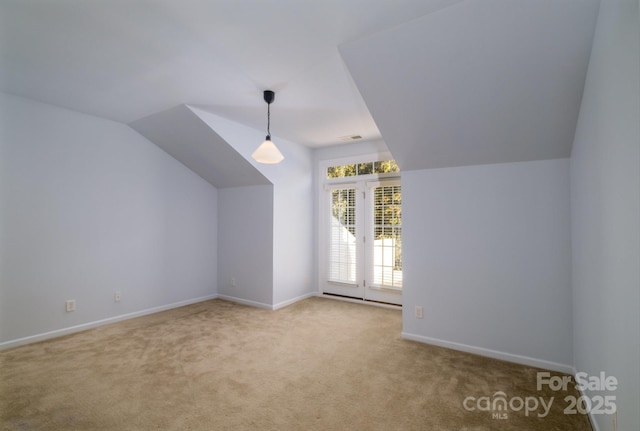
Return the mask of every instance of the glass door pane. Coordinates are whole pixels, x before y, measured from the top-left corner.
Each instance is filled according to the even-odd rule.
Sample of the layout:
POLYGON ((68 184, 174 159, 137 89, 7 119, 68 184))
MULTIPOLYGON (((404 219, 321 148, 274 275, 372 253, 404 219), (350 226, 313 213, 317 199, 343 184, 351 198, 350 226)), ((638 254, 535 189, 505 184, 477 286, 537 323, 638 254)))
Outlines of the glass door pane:
POLYGON ((361 214, 363 205, 357 183, 332 186, 327 193, 326 227, 324 239, 326 243, 325 266, 325 275, 323 285, 323 292, 338 295, 363 299, 364 290, 362 273, 363 269, 362 260, 363 251, 362 240, 361 214))
POLYGON ((329 226, 330 228, 329 237, 328 280, 332 282, 357 284, 357 265, 356 218, 356 189, 352 188, 331 190, 331 210, 329 226))
POLYGON ((373 226, 372 245, 373 249, 372 258, 372 286, 383 287, 402 288, 402 220, 401 201, 402 197, 400 184, 391 186, 381 186, 373 188, 373 226))
POLYGON ((402 299, 402 202, 401 186, 399 181, 375 182, 369 184, 367 211, 368 224, 367 229, 365 270, 366 278, 365 299, 401 305, 402 299))

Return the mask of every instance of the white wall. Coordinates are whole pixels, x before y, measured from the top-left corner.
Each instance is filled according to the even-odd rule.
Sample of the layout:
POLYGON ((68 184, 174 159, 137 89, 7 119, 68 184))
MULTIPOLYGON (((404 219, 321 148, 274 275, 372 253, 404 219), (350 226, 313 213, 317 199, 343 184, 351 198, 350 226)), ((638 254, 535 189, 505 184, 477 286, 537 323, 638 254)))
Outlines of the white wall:
MULTIPOLYGON (((264 292, 245 291, 247 298, 229 294, 234 298, 262 302, 276 308, 310 295, 314 291, 311 277, 314 266, 314 238, 313 233, 314 213, 312 163, 312 155, 309 149, 300 145, 280 139, 276 135, 272 135, 273 140, 284 155, 284 161, 275 165, 258 164, 250 156, 264 138, 264 131, 255 130, 194 107, 189 107, 196 114, 272 183, 272 202, 267 205, 271 209, 272 231, 272 292, 268 301, 264 298, 258 301, 256 295, 262 296, 264 292)), ((245 268, 244 272, 251 271, 250 263, 240 254, 237 261, 232 265, 245 268)), ((221 287, 229 280, 221 278, 221 287)), ((219 267, 226 272, 221 261, 219 267)), ((235 289, 236 294, 241 292, 235 289)))
MULTIPOLYGON (((640 430, 640 416, 638 405, 640 398, 640 129, 640 25, 639 8, 637 0, 613 1, 601 1, 600 11, 571 158, 571 186, 573 278, 574 348, 576 369, 596 376, 602 371, 617 378, 620 383, 618 390, 612 393, 593 393, 589 395, 615 395, 618 412, 618 430, 640 430)), ((600 430, 613 430, 613 418, 607 415, 594 415, 600 430)))
POLYGON ((403 335, 408 338, 438 344, 522 363, 569 371, 573 362, 571 339, 569 164, 568 159, 413 171, 402 172, 403 200, 403 335), (413 317, 415 305, 424 306, 424 320, 413 317))
POLYGON ((389 150, 383 140, 372 140, 371 141, 355 142, 345 144, 316 148, 313 155, 315 164, 316 167, 319 161, 351 157, 363 155, 380 154, 388 154, 389 150))
POLYGON ((217 291, 217 190, 160 149, 125 125, 12 96, 0 95, 0 244, 0 343, 33 336, 141 311, 215 295, 217 291), (77 300, 77 311, 70 313, 63 311, 66 299, 77 300), (114 291, 122 291, 122 302, 114 302, 114 291))
POLYGON ((271 309, 273 285, 273 185, 268 185, 227 188, 218 189, 218 290, 220 297, 271 309), (232 287, 232 278, 236 280, 232 287))
POLYGON ((274 226, 273 231, 274 245, 274 280, 273 303, 274 307, 279 307, 299 298, 311 295, 314 290, 312 280, 314 265, 314 212, 312 163, 310 151, 305 147, 279 142, 281 149, 287 157, 274 179, 274 226))

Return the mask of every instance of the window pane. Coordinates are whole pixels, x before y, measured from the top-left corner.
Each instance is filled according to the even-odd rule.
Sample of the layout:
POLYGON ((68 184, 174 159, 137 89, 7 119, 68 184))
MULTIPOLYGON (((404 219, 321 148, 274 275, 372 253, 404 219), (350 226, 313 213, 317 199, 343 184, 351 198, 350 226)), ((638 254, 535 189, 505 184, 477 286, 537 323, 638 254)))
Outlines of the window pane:
POLYGON ((370 162, 366 163, 362 163, 358 165, 358 175, 363 175, 372 174, 373 172, 373 162, 370 162))
POLYGON ((357 164, 350 164, 348 165, 341 165, 329 167, 327 169, 327 178, 337 178, 353 176, 357 174, 357 164))
POLYGON ((394 173, 401 172, 395 160, 387 160, 385 161, 379 161, 374 163, 374 172, 378 174, 385 173, 394 173))
POLYGON ((327 170, 327 178, 335 178, 340 177, 339 171, 338 171, 337 167, 328 167, 327 170))
POLYGON ((355 283, 356 279, 356 252, 355 229, 356 220, 355 205, 355 199, 356 189, 348 188, 350 189, 333 190, 331 198, 332 206, 331 210, 330 239, 328 262, 328 279, 332 281, 351 283, 355 283))
POLYGON ((335 178, 350 177, 352 176, 387 173, 396 173, 401 171, 394 160, 368 162, 356 164, 351 164, 332 166, 327 168, 327 179, 335 178))
POLYGON ((357 174, 357 165, 355 164, 351 164, 347 165, 343 165, 342 168, 344 172, 343 176, 347 177, 352 176, 356 176, 357 174))
POLYGON ((402 287, 402 258, 401 211, 401 186, 379 186, 374 189, 374 211, 373 218, 374 222, 373 231, 373 280, 374 284, 381 286, 402 287))

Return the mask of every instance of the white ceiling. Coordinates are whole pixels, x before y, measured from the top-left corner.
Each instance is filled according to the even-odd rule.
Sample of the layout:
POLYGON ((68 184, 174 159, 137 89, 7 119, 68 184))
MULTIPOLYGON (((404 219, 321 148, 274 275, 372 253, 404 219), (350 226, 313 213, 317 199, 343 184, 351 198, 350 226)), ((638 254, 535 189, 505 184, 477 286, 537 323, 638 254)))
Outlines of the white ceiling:
POLYGON ((592 0, 567 1, 523 0, 482 0, 461 2, 446 9, 341 46, 341 52, 390 150, 403 170, 564 158, 570 155, 587 70, 599 2, 592 0))
POLYGON ((368 140, 382 137, 405 168, 513 161, 523 158, 549 158, 569 154, 598 7, 598 0, 76 0, 0 0, 0 89, 5 92, 127 123, 169 110, 181 104, 190 104, 255 129, 266 130, 266 107, 261 92, 268 88, 277 92, 271 115, 273 136, 314 148, 341 142, 341 137, 357 134, 368 140))

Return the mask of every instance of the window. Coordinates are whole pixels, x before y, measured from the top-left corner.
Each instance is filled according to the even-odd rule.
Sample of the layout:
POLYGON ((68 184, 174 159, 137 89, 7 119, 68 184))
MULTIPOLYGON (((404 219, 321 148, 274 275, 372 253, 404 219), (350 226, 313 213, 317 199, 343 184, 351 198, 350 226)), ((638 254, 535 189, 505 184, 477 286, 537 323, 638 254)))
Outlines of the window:
POLYGON ((326 178, 329 179, 337 178, 352 177, 361 175, 380 174, 399 173, 400 170, 395 160, 387 160, 383 161, 375 161, 359 163, 331 166, 326 169, 326 178))
POLYGON ((374 286, 397 288, 402 288, 402 212, 401 208, 402 200, 401 184, 385 184, 375 184, 371 189, 373 193, 373 211, 372 236, 373 240, 371 244, 373 255, 371 266, 372 273, 370 278, 374 286))
POLYGON ((324 293, 395 304, 401 304, 402 279, 402 194, 398 165, 394 160, 370 161, 360 161, 344 163, 328 163, 319 170, 324 177, 322 210, 323 228, 321 243, 323 249, 321 286, 324 293))

